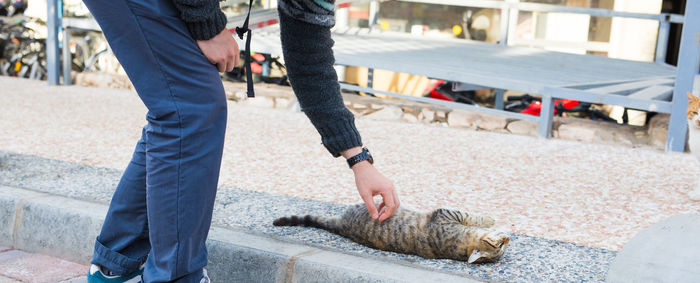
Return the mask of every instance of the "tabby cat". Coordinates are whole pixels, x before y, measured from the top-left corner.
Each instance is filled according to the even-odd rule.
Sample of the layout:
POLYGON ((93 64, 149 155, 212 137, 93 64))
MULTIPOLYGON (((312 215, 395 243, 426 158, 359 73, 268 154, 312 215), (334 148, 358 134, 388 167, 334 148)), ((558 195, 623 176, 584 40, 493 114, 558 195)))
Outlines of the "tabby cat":
MULTIPOLYGON (((689 138, 688 142, 690 150, 700 161, 700 118, 698 114, 698 110, 700 109, 700 98, 699 98, 689 92, 687 95, 689 104, 687 110, 688 125, 689 131, 688 138, 689 138)), ((700 178, 696 184, 694 190, 689 193, 690 200, 700 201, 700 178)))
POLYGON ((491 217, 465 213, 460 211, 444 209, 438 209, 428 213, 421 213, 402 208, 398 209, 394 216, 382 222, 372 219, 368 214, 364 204, 359 204, 349 208, 342 217, 329 217, 308 215, 303 217, 295 216, 278 218, 272 224, 276 226, 302 226, 319 228, 348 238, 358 243, 377 249, 408 254, 414 254, 425 258, 434 259, 443 258, 464 261, 471 263, 495 262, 502 256, 510 240, 506 234, 485 229, 494 225, 494 221, 491 217))

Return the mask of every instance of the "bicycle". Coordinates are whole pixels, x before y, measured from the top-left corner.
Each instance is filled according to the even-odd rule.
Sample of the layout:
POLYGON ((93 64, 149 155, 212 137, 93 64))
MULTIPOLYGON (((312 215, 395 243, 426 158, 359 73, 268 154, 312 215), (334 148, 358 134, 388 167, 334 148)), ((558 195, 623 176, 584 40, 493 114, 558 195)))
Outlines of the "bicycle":
POLYGON ((46 46, 45 39, 36 38, 36 31, 26 25, 30 20, 22 18, 12 23, 8 24, 3 21, 0 24, 0 41, 2 41, 2 55, 0 59, 0 73, 7 76, 19 77, 35 79, 44 79, 47 73, 46 62, 46 46))

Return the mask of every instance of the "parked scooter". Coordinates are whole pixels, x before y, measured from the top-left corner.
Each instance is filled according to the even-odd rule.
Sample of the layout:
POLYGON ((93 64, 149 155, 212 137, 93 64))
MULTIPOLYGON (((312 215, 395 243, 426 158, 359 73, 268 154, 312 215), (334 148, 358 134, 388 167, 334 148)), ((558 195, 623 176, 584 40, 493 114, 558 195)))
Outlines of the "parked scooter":
POLYGON ((423 96, 427 97, 460 103, 468 104, 478 106, 474 101, 474 98, 476 94, 474 91, 453 91, 453 83, 441 80, 437 80, 428 87, 426 95, 423 96))
MULTIPOLYGON (((571 113, 577 116, 587 117, 592 120, 597 120, 609 122, 617 122, 616 120, 611 118, 599 110, 592 108, 590 103, 583 103, 576 100, 566 99, 554 99, 554 115, 563 116, 567 116, 567 113, 571 113)), ((527 94, 519 96, 511 96, 507 98, 508 104, 504 106, 505 110, 536 116, 540 116, 542 105, 541 98, 527 94)))

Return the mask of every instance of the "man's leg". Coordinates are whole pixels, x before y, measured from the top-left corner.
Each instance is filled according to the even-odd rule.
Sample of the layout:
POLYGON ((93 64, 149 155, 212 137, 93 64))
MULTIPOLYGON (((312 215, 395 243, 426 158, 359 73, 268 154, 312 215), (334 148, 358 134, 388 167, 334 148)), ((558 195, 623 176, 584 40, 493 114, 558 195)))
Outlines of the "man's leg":
POLYGON ((146 195, 146 131, 144 127, 141 138, 136 146, 132 159, 126 169, 115 191, 101 232, 96 241, 92 263, 106 268, 115 274, 120 275, 129 274, 136 270, 143 264, 150 249, 150 245, 148 237, 146 195))
POLYGON ((146 158, 146 194, 148 231, 151 248, 144 273, 144 281, 149 282, 198 282, 202 275, 202 268, 208 263, 205 242, 209 230, 221 159, 226 121, 226 101, 220 78, 216 69, 203 55, 184 24, 178 17, 178 12, 169 0, 112 0, 108 1, 84 0, 102 28, 115 54, 123 66, 148 110, 145 132, 146 158))

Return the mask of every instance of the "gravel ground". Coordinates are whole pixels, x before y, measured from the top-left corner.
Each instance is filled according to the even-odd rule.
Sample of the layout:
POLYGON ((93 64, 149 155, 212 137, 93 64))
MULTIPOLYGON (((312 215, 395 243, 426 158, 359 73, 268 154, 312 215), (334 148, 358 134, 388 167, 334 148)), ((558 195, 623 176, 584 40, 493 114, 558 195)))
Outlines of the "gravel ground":
MULTIPOLYGON (((618 251, 634 234, 648 226, 673 215, 700 211, 700 202, 691 202, 686 195, 694 186, 700 169, 695 158, 687 154, 663 153, 654 150, 556 140, 545 140, 522 136, 446 128, 416 124, 359 119, 357 123, 365 144, 372 150, 378 169, 395 182, 404 206, 423 210, 448 207, 493 215, 499 228, 512 232, 618 251)), ((145 108, 132 91, 78 87, 49 87, 43 82, 0 77, 0 151, 33 155, 87 165, 122 170, 128 162, 145 120, 145 108)), ((229 125, 220 181, 222 195, 237 188, 343 204, 359 203, 351 172, 343 160, 332 158, 320 144, 320 138, 304 115, 289 111, 245 106, 229 103, 229 125)))
MULTIPOLYGON (((296 227, 275 227, 271 225, 273 220, 282 216, 311 214, 322 215, 341 215, 346 206, 342 204, 221 186, 214 209, 213 225, 230 229, 243 230, 276 238, 363 256, 367 256, 475 278, 487 281, 510 282, 602 282, 610 265, 617 253, 614 251, 524 235, 511 233, 511 241, 503 258, 494 264, 468 264, 464 262, 449 260, 429 260, 414 256, 376 250, 362 246, 342 237, 316 229, 296 227)), ((0 185, 26 188, 85 200, 108 203, 121 174, 120 170, 104 168, 0 151, 0 185)))

